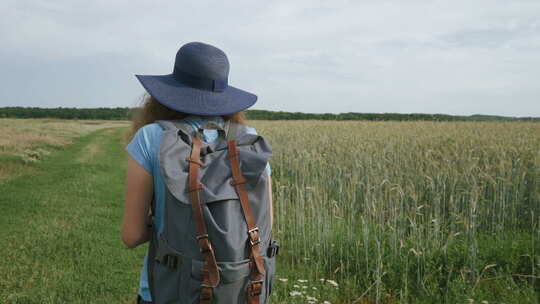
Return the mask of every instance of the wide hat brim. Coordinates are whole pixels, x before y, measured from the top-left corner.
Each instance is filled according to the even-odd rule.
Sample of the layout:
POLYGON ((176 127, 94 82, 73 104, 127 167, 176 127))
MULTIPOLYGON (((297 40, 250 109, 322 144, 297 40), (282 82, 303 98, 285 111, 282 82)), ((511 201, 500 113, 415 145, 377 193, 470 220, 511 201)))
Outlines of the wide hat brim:
POLYGON ((167 75, 135 75, 147 92, 160 103, 168 108, 184 113, 198 115, 227 115, 236 113, 244 110, 252 106, 258 100, 256 95, 229 85, 222 92, 217 92, 194 88, 178 81, 172 73, 167 75))

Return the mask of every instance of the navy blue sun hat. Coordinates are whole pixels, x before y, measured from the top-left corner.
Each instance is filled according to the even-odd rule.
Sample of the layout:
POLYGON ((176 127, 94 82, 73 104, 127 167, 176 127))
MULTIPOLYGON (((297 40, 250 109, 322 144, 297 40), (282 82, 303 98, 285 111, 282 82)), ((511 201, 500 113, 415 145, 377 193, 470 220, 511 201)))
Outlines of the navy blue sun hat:
POLYGON ((218 48, 211 45, 199 42, 191 42, 181 46, 176 55, 173 72, 166 75, 135 75, 147 92, 161 104, 171 109, 189 114, 202 115, 229 115, 247 109, 256 102, 257 96, 246 91, 228 85, 229 62, 225 53, 218 48))

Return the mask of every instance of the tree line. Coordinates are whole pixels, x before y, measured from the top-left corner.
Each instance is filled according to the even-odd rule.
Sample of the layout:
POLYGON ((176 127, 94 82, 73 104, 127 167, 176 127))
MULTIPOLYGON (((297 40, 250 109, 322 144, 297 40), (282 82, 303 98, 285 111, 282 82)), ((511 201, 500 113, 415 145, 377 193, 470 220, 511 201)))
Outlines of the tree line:
MULTIPOLYGON (((314 113, 292 112, 257 110, 246 110, 247 118, 253 120, 340 120, 338 121, 353 120, 388 121, 413 121, 417 120, 432 121, 531 121, 540 122, 540 117, 516 117, 485 115, 473 115, 467 116, 440 114, 434 114, 412 113, 408 114, 398 113, 358 113, 354 112, 334 114, 330 113, 314 113)), ((0 107, 0 118, 48 118, 71 119, 123 120, 129 120, 133 114, 135 108, 122 107, 108 108, 103 107, 99 108, 75 108, 63 107, 51 108, 29 107, 0 107)))

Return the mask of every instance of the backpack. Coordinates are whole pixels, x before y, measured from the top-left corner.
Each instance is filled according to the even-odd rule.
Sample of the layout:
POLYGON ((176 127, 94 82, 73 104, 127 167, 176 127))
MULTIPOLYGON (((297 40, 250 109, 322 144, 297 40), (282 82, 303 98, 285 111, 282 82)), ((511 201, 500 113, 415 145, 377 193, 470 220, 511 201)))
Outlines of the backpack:
MULTIPOLYGON (((181 120, 159 120, 158 124, 163 128, 163 132, 159 154, 160 169, 166 185, 163 225, 164 229, 159 235, 152 230, 148 254, 148 276, 150 291, 154 304, 175 303, 243 303, 254 304, 267 303, 272 290, 275 271, 275 259, 279 246, 277 242, 272 240, 266 164, 271 155, 271 149, 262 136, 247 133, 247 127, 227 121, 223 128, 211 122, 196 130, 181 120), (203 129, 217 129, 219 138, 210 144, 201 140, 203 129)), ((155 207, 152 202, 152 215, 155 207)))

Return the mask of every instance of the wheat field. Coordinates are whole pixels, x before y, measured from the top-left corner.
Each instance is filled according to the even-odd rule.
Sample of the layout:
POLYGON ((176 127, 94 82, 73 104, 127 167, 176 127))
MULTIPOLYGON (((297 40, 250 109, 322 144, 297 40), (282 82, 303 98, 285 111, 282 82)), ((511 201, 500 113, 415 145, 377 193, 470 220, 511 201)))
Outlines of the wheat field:
POLYGON ((530 303, 539 299, 540 283, 540 125, 533 123, 425 122, 342 122, 305 121, 301 122, 255 122, 258 131, 270 140, 274 150, 272 161, 276 219, 275 228, 277 237, 283 241, 286 263, 313 281, 330 277, 345 284, 339 291, 345 298, 362 303, 472 303, 476 301, 530 303))

